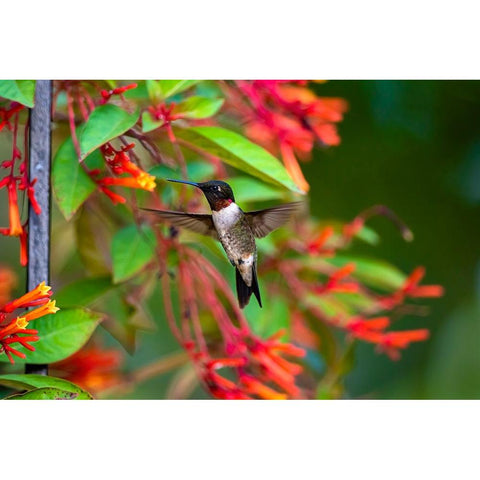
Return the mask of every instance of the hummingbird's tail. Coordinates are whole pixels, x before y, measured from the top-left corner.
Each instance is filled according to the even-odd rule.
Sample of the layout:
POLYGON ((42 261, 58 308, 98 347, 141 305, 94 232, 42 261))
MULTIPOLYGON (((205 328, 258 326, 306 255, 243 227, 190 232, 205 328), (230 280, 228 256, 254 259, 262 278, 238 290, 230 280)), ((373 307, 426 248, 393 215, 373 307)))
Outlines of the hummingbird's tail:
POLYGON ((261 299, 258 284, 256 273, 256 265, 254 265, 252 271, 252 284, 250 288, 243 279, 238 269, 236 269, 236 281, 237 295, 240 307, 240 308, 244 308, 249 302, 251 294, 254 293, 258 301, 260 307, 262 307, 261 299))

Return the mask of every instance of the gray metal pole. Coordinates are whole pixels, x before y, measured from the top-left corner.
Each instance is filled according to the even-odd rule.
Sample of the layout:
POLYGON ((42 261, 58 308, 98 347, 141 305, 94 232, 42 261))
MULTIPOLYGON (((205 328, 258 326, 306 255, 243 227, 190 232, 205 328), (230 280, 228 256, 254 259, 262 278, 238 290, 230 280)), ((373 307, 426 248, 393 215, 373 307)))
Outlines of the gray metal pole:
MULTIPOLYGON (((29 169, 30 180, 36 178, 35 189, 35 197, 42 211, 38 216, 29 205, 28 230, 28 253, 27 284, 28 290, 31 290, 44 280, 48 285, 50 281, 49 275, 50 253, 50 213, 51 199, 50 178, 51 156, 51 116, 52 94, 52 80, 38 80, 36 84, 35 97, 35 104, 30 114, 29 169)), ((48 365, 39 365, 27 364, 25 368, 26 373, 48 374, 48 365)))

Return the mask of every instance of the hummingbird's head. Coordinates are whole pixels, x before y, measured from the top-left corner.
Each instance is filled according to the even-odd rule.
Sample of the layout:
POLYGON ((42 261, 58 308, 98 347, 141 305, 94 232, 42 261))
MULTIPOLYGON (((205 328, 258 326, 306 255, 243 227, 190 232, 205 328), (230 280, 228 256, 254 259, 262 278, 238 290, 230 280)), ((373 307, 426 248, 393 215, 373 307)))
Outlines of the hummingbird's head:
POLYGON ((235 201, 233 192, 230 186, 226 182, 214 180, 199 183, 168 179, 168 181, 187 184, 195 186, 200 189, 201 189, 208 201, 212 210, 220 210, 235 201))

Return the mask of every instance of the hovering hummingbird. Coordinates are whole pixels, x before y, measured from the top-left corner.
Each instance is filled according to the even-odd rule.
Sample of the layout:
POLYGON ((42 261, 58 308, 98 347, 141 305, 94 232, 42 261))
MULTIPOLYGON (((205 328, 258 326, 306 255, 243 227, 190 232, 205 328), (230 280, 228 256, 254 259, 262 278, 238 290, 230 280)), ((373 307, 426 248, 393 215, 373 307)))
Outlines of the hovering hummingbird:
POLYGON ((167 179, 172 182, 188 184, 201 189, 209 203, 212 214, 205 214, 149 209, 143 209, 154 213, 169 222, 174 226, 183 227, 197 233, 211 236, 221 242, 229 260, 236 270, 236 281, 237 295, 240 308, 244 308, 249 302, 251 294, 254 293, 260 306, 262 306, 256 271, 257 254, 255 238, 262 238, 286 222, 292 213, 300 208, 301 202, 296 202, 279 205, 271 208, 248 212, 244 212, 235 202, 233 191, 226 182, 214 180, 200 183, 179 180, 167 179))

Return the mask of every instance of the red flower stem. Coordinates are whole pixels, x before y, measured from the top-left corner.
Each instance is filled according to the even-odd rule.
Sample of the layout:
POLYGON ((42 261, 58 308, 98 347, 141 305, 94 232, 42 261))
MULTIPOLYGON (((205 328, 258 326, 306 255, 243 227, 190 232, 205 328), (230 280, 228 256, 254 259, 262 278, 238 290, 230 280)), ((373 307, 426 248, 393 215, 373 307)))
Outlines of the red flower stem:
POLYGON ((190 273, 185 265, 181 261, 179 267, 182 272, 182 282, 185 289, 185 295, 186 305, 188 309, 192 323, 192 325, 199 349, 202 353, 207 353, 208 350, 205 339, 203 335, 197 307, 195 291, 190 273))
POLYGON ((186 290, 187 290, 185 274, 183 266, 181 260, 178 267, 177 284, 177 288, 179 299, 180 318, 181 322, 181 327, 183 334, 184 342, 191 344, 192 342, 192 338, 190 328, 191 313, 189 301, 188 296, 186 290))
POLYGON ((83 98, 86 103, 87 103, 90 110, 90 113, 96 108, 94 103, 90 95, 86 89, 87 88, 81 88, 83 94, 83 98))
POLYGON ((82 95, 78 94, 77 98, 77 102, 79 109, 84 121, 86 122, 88 120, 89 114, 88 110, 86 107, 85 103, 85 99, 82 95))
POLYGON ((168 137, 173 147, 181 168, 184 180, 188 178, 188 176, 185 159, 175 136, 172 128, 171 123, 167 123, 166 128, 168 137))
POLYGON ((214 280, 217 285, 227 298, 239 322, 240 327, 244 331, 250 331, 250 328, 240 308, 238 307, 237 300, 233 294, 229 286, 225 280, 210 262, 209 262, 201 256, 195 253, 195 257, 199 265, 207 270, 209 274, 214 280))
POLYGON ((374 216, 379 215, 383 216, 387 218, 397 227, 401 234, 403 238, 407 241, 413 241, 413 234, 406 224, 401 220, 399 216, 395 214, 392 210, 387 207, 383 205, 376 205, 367 209, 358 215, 357 218, 361 218, 364 222, 370 218, 374 216))
POLYGON ((180 345, 184 346, 184 341, 181 332, 176 323, 171 297, 170 281, 169 276, 167 271, 162 276, 162 290, 164 305, 165 312, 167 319, 169 325, 172 332, 180 345))
POLYGON ((192 274, 196 279, 198 283, 198 287, 202 292, 202 302, 211 312, 219 328, 226 345, 235 344, 237 329, 230 321, 229 317, 226 311, 216 295, 210 280, 205 274, 195 259, 190 262, 190 267, 192 270, 192 274))
POLYGON ((79 162, 81 157, 81 151, 79 143, 76 132, 75 121, 75 115, 73 107, 73 98, 70 94, 68 90, 66 91, 67 99, 67 105, 69 125, 75 150, 77 154, 79 162))

